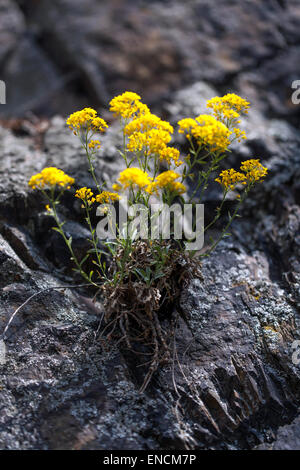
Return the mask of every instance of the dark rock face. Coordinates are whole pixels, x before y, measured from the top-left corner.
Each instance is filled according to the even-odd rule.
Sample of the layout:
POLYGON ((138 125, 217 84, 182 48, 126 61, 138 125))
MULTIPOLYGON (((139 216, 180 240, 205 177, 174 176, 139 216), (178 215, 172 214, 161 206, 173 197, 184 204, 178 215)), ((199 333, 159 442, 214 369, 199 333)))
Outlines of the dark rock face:
POLYGON ((291 425, 281 427, 278 431, 277 438, 273 443, 268 445, 264 444, 257 447, 257 449, 262 450, 300 450, 300 439, 299 441, 300 433, 300 422, 298 417, 293 421, 291 425))
POLYGON ((193 0, 184 2, 175 0, 149 2, 145 0, 116 0, 107 2, 72 0, 3 0, 1 4, 1 39, 0 60, 2 75, 8 86, 8 106, 0 108, 0 112, 3 117, 22 115, 31 110, 47 116, 57 113, 66 114, 91 102, 96 106, 106 106, 109 98, 127 89, 140 92, 149 104, 161 105, 161 101, 169 97, 172 91, 195 81, 204 80, 225 92, 231 89, 239 91, 253 101, 257 107, 274 117, 285 117, 297 124, 299 120, 299 108, 291 103, 292 81, 299 79, 298 72, 300 7, 297 0, 240 1, 236 0, 193 0))
MULTIPOLYGON (((103 108, 113 95, 128 89, 141 93, 146 101, 174 124, 178 119, 204 112, 205 99, 233 90, 250 99, 253 106, 248 118, 241 123, 248 136, 247 143, 235 147, 226 162, 238 169, 240 160, 257 156, 269 169, 269 177, 254 192, 243 210, 243 217, 233 226, 231 238, 225 240, 214 254, 202 263, 203 280, 192 280, 181 294, 182 317, 178 317, 174 363, 161 368, 144 394, 137 393, 143 377, 134 357, 108 340, 99 340, 99 329, 102 324, 103 308, 101 295, 92 303, 90 290, 68 288, 43 292, 24 307, 14 320, 5 339, 7 354, 0 353, 0 449, 299 449, 300 375, 296 341, 300 341, 300 160, 299 107, 291 103, 292 81, 299 80, 300 8, 298 0, 239 1, 235 0, 146 1, 118 0, 107 2, 71 0, 0 0, 0 78, 7 84, 7 106, 0 105, 0 114, 5 120, 0 128, 0 336, 14 310, 33 294, 49 287, 81 283, 72 272, 68 253, 58 234, 52 231, 53 220, 46 212, 40 194, 29 191, 27 183, 30 176, 44 167, 55 165, 76 178, 76 185, 93 187, 78 140, 65 127, 63 116, 86 105, 103 108), (25 116, 30 110, 51 120, 17 119, 7 125, 6 118, 25 116)), ((123 167, 115 147, 119 141, 117 124, 113 124, 103 139, 97 166, 98 174, 110 184, 123 167)), ((82 222, 80 205, 71 194, 65 194, 60 207, 77 253, 84 252, 87 230, 82 222)), ((220 197, 217 185, 206 195, 206 218, 210 216, 220 197)), ((183 139, 175 135, 176 145, 183 146, 183 139)), ((170 320, 167 313, 163 323, 168 329, 170 320)))
POLYGON ((0 30, 1 45, 0 48, 0 66, 2 67, 4 62, 12 51, 16 48, 18 43, 25 31, 25 21, 22 13, 14 2, 10 0, 2 0, 0 6, 1 19, 0 30))
MULTIPOLYGON (((177 362, 161 368, 144 394, 137 393, 142 377, 133 356, 106 340, 99 341, 98 329, 103 315, 101 296, 93 304, 88 291, 70 289, 46 292, 33 299, 13 321, 6 338, 6 362, 0 365, 0 448, 5 449, 208 449, 266 449, 299 448, 300 365, 293 361, 293 343, 300 338, 299 192, 300 154, 300 134, 284 121, 268 120, 255 109, 244 123, 250 138, 244 146, 235 149, 230 159, 237 167, 239 160, 261 150, 263 161, 270 169, 270 175, 251 197, 244 211, 244 216, 233 228, 231 238, 223 242, 211 257, 203 261, 202 270, 203 280, 194 280, 182 291, 181 304, 185 320, 179 317, 176 338, 177 362)), ((51 286, 73 284, 67 253, 50 229, 53 222, 45 212, 39 194, 27 190, 27 181, 31 174, 45 166, 55 164, 74 176, 78 185, 91 185, 77 141, 66 128, 61 118, 55 118, 37 135, 31 130, 15 134, 7 129, 1 129, 0 166, 1 177, 0 296, 0 333, 4 328, 11 313, 33 293, 51 286)), ((177 114, 187 115, 216 91, 199 82, 176 93, 163 110, 173 121, 177 114)), ((109 181, 113 181, 122 166, 113 147, 117 144, 117 128, 114 124, 104 139, 97 170, 109 181)), ((85 227, 80 224, 80 207, 71 194, 62 201, 61 210, 68 221, 68 229, 78 242, 78 249, 84 249, 85 227)), ((168 317, 163 320, 167 328, 168 317)))

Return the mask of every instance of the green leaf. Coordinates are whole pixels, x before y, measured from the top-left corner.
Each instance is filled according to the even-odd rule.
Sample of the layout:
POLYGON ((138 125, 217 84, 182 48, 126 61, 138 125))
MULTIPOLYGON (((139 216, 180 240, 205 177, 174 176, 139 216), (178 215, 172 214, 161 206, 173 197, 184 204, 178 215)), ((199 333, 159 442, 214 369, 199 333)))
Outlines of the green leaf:
POLYGON ((79 265, 82 266, 85 261, 86 261, 89 257, 88 253, 80 262, 79 265))
POLYGON ((155 274, 154 278, 155 280, 160 278, 164 277, 164 273, 162 272, 158 272, 160 273, 155 274))

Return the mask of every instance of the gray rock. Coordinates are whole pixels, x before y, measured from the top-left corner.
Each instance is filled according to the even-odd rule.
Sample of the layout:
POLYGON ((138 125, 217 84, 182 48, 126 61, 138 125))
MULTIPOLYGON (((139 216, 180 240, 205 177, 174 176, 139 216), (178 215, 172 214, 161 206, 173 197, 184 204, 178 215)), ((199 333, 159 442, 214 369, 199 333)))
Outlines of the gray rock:
POLYGON ((279 428, 276 440, 271 444, 263 444, 257 447, 257 450, 300 450, 300 419, 298 416, 291 424, 279 428))
POLYGON ((54 64, 50 62, 42 50, 32 41, 28 38, 24 37, 10 55, 6 63, 2 77, 6 84, 6 104, 0 107, 0 111, 1 117, 6 119, 13 116, 24 116, 29 110, 34 111, 38 111, 42 114, 47 114, 47 112, 43 113, 43 105, 46 109, 48 103, 56 92, 62 88, 63 84, 54 64))
MULTIPOLYGON (((178 321, 176 340, 178 361, 160 368, 144 395, 137 392, 144 376, 134 356, 111 341, 99 340, 98 329, 104 312, 100 295, 93 304, 89 290, 71 289, 43 292, 24 307, 14 320, 5 338, 6 360, 0 364, 0 449, 7 449, 215 449, 297 448, 300 370, 292 360, 292 343, 300 338, 298 237, 300 217, 297 196, 299 161, 299 135, 295 129, 282 121, 268 120, 257 111, 245 121, 249 138, 243 149, 236 148, 232 157, 235 163, 261 145, 265 162, 270 168, 270 175, 246 206, 243 219, 233 227, 232 237, 221 244, 216 252, 202 263, 203 280, 194 280, 182 291, 181 304, 183 315, 178 321)), ((45 212, 39 194, 29 191, 27 184, 29 177, 44 166, 56 165, 75 177, 78 186, 92 183, 86 176, 86 164, 77 140, 66 127, 63 118, 55 117, 36 145, 36 136, 16 136, 9 130, 1 129, 2 143, 0 147, 1 174, 0 299, 0 335, 13 311, 31 295, 48 287, 75 283, 70 272, 62 269, 68 263, 68 254, 51 228, 53 221, 45 212)), ((102 139, 103 143, 96 166, 100 176, 114 183, 122 164, 114 149, 118 139, 117 124, 102 139)), ((197 110, 210 92, 206 85, 200 83, 175 95, 168 105, 168 113, 187 115, 197 110)), ((80 222, 80 210, 71 194, 62 200, 61 209, 67 220, 67 229, 74 238, 78 250, 85 250, 86 229, 80 222)), ((167 317, 162 326, 170 328, 167 317)))
POLYGON ((26 29, 25 20, 21 11, 13 0, 1 0, 0 7, 0 15, 1 19, 0 30, 0 66, 2 67, 3 63, 8 57, 11 52, 16 46, 21 38, 26 29))
POLYGON ((174 125, 181 119, 188 117, 195 117, 201 114, 207 113, 208 111, 206 107, 206 101, 213 97, 218 95, 217 90, 201 80, 192 85, 180 90, 173 95, 170 103, 166 105, 166 110, 170 116, 170 120, 174 125))
POLYGON ((20 11, 13 1, 5 0, 3 10, 3 32, 5 43, 2 55, 4 59, 3 72, 14 67, 24 79, 18 79, 18 90, 10 90, 11 108, 7 107, 14 114, 31 110, 52 115, 58 112, 64 114, 92 102, 94 106, 106 106, 109 99, 114 95, 128 89, 142 94, 147 103, 161 106, 162 101, 169 97, 171 92, 196 81, 204 81, 216 87, 221 87, 224 92, 237 90, 254 101, 257 108, 269 113, 274 117, 285 117, 296 125, 299 118, 299 107, 291 104, 292 81, 299 78, 297 68, 299 49, 299 6, 297 1, 257 0, 241 2, 237 0, 205 0, 150 2, 143 0, 100 3, 95 0, 58 0, 54 2, 50 0, 18 0, 20 11), (42 69, 38 76, 43 79, 46 69, 53 76, 51 80, 44 78, 35 92, 28 78, 33 66, 37 70, 42 69), (31 54, 23 48, 29 39, 31 44, 31 54), (30 94, 33 101, 27 99, 30 94), (26 37, 22 34, 25 29, 26 37))

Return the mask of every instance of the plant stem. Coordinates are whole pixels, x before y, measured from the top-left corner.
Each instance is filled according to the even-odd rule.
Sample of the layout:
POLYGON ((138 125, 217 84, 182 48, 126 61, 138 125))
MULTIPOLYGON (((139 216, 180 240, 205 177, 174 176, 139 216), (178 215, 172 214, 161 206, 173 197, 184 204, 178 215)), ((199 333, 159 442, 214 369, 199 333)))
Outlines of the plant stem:
POLYGON ((78 260, 73 250, 71 243, 71 241, 67 238, 63 229, 63 225, 60 221, 56 210, 56 206, 58 203, 59 196, 54 201, 53 194, 53 190, 50 198, 48 195, 44 190, 43 192, 49 201, 51 205, 53 216, 57 225, 59 233, 60 233, 66 244, 67 245, 71 255, 71 258, 74 262, 79 272, 83 278, 91 284, 98 288, 99 288, 99 285, 98 285, 92 281, 86 273, 82 270, 81 265, 78 260))
POLYGON ((99 253, 98 246, 98 239, 95 235, 95 231, 92 226, 91 220, 90 218, 89 207, 86 201, 84 201, 85 208, 87 217, 86 218, 92 238, 91 241, 95 251, 98 263, 97 267, 98 265, 104 278, 107 280, 107 277, 104 270, 101 260, 101 254, 99 253))
POLYGON ((239 201, 237 205, 233 214, 229 216, 229 218, 228 222, 222 231, 221 234, 208 251, 205 255, 208 256, 210 255, 212 251, 213 251, 223 238, 228 229, 237 215, 239 209, 241 205, 244 201, 247 196, 250 189, 251 185, 250 185, 245 189, 244 194, 239 201))

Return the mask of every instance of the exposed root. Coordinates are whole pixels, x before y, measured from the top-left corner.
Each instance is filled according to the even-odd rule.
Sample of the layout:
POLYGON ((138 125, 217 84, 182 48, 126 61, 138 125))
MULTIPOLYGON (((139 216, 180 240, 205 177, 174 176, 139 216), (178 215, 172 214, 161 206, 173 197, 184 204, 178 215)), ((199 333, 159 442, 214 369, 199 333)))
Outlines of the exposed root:
MULTIPOLYGON (((103 287, 105 298, 105 319, 106 325, 101 336, 105 334, 110 338, 114 337, 117 341, 135 354, 140 361, 139 366, 147 364, 148 367, 140 391, 144 393, 154 374, 161 365, 171 362, 174 354, 174 348, 173 344, 175 333, 175 324, 170 321, 174 309, 177 305, 182 288, 195 276, 200 277, 199 263, 190 258, 187 254, 175 249, 170 250, 170 254, 163 267, 162 275, 149 285, 135 275, 137 269, 152 269, 155 264, 151 250, 147 242, 137 241, 125 267, 126 277, 115 285, 106 283, 103 287), (143 357, 147 358, 147 362, 143 361, 143 357)), ((118 270, 117 265, 110 267, 112 275, 118 270)), ((117 256, 123 257, 122 249, 117 256)))

